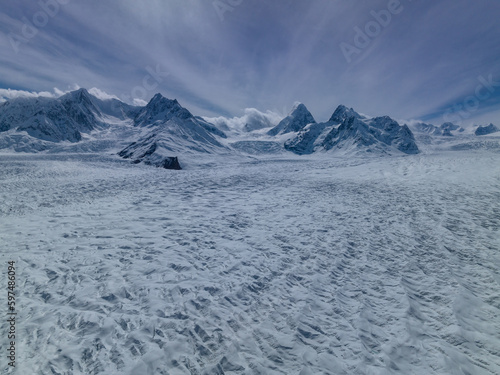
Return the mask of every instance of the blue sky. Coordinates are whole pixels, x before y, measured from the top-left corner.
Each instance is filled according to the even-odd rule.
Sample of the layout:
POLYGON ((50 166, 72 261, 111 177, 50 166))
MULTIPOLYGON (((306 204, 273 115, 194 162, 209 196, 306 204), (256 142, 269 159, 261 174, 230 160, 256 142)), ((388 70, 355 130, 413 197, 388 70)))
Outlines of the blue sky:
POLYGON ((318 121, 327 120, 338 104, 344 104, 368 115, 389 115, 397 119, 420 119, 439 124, 448 120, 465 125, 472 123, 500 123, 500 0, 358 0, 354 1, 338 0, 113 0, 36 0, 2 1, 0 13, 0 96, 9 97, 26 94, 51 96, 78 87, 93 88, 126 101, 140 103, 147 101, 157 92, 178 100, 195 114, 209 116, 240 116, 249 108, 285 114, 297 100, 306 104, 318 121))

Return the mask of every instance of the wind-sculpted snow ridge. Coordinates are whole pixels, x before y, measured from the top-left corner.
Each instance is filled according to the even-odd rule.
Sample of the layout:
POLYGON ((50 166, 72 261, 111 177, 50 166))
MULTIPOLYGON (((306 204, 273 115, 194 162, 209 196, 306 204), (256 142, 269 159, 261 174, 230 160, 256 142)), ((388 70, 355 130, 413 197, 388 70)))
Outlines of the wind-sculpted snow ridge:
POLYGON ((335 111, 327 123, 310 124, 302 129, 297 136, 285 142, 285 149, 300 154, 308 154, 318 151, 340 150, 349 152, 394 153, 401 152, 407 154, 417 154, 419 150, 411 130, 405 125, 401 126, 394 120, 387 116, 368 118, 357 113, 353 110, 341 105, 335 111))
MULTIPOLYGON (((386 158, 296 158, 292 160, 263 159, 249 163, 221 163, 216 167, 174 171, 144 168, 116 158, 88 155, 3 155, 0 162, 1 261, 17 260, 19 291, 17 374, 111 375, 222 374, 334 374, 495 375, 500 373, 500 236, 500 179, 500 154, 483 150, 475 152, 454 152, 386 158)), ((0 325, 0 337, 6 337, 7 324, 0 325)), ((6 316, 6 304, 0 304, 0 314, 6 316)))

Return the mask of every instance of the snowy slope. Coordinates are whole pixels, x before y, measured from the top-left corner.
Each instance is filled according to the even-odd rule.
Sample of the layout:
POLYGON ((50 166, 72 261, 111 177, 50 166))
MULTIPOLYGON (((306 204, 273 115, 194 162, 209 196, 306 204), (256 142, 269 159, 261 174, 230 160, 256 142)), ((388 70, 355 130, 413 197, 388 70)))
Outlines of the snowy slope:
MULTIPOLYGON (((499 247, 500 153, 482 149, 380 158, 306 156, 280 160, 262 159, 249 163, 228 163, 223 156, 216 167, 174 171, 146 168, 115 158, 77 154, 1 155, 0 160, 0 261, 16 260, 19 309, 17 317, 17 374, 116 375, 268 374, 459 375, 496 375, 500 373, 500 264, 499 247)), ((0 361, 0 372, 8 374, 6 361, 0 361)), ((0 285, 7 285, 6 271, 1 273, 0 285)), ((0 337, 6 337, 7 324, 1 324, 0 337)), ((0 314, 5 317, 7 304, 1 303, 0 314)))

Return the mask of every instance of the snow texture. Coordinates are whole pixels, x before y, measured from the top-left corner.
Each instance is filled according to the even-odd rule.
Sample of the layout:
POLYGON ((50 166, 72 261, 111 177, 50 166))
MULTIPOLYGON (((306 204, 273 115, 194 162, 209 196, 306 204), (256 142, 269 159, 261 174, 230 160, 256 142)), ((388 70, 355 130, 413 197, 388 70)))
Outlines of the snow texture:
MULTIPOLYGON (((176 171, 152 168, 103 154, 0 154, 0 219, 1 263, 15 259, 18 269, 17 374, 111 375, 212 374, 333 374, 494 375, 500 372, 500 148, 489 147, 499 140, 492 138, 481 147, 458 151, 445 149, 413 155, 376 158, 323 155, 249 158, 233 161, 220 157, 217 164, 176 171)), ((1 272, 0 284, 6 286, 6 272, 1 272)), ((5 317, 7 304, 0 304, 0 314, 5 317)), ((2 324, 0 337, 5 338, 7 325, 2 324)), ((0 372, 9 374, 5 360, 0 372)))

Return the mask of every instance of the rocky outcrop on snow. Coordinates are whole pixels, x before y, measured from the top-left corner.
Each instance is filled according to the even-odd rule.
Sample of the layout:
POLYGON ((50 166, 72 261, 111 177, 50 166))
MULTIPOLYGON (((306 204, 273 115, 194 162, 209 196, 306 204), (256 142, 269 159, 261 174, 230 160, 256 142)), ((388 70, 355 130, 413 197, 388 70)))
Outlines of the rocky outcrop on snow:
POLYGON ((490 123, 488 126, 479 126, 475 131, 475 135, 478 136, 488 135, 493 133, 500 132, 500 128, 490 123))
POLYGON ((293 108, 289 115, 282 120, 279 124, 270 130, 269 130, 267 134, 273 136, 290 133, 291 132, 297 132, 303 129, 307 125, 311 123, 316 123, 315 119, 303 103, 297 103, 293 108))
POLYGON ((142 162, 147 165, 151 165, 168 169, 178 170, 182 169, 176 156, 166 156, 161 154, 161 150, 158 150, 158 144, 154 139, 153 141, 147 144, 138 144, 136 141, 118 153, 119 156, 126 159, 132 159, 132 163, 137 164, 142 162))
POLYGON ((406 125, 401 126, 394 120, 387 116, 370 118, 361 115, 352 109, 341 105, 334 112, 328 122, 324 123, 310 124, 300 131, 296 136, 285 143, 285 149, 298 154, 309 154, 316 151, 340 150, 358 152, 378 152, 383 153, 402 152, 408 154, 415 154, 419 151, 412 132, 406 125))

